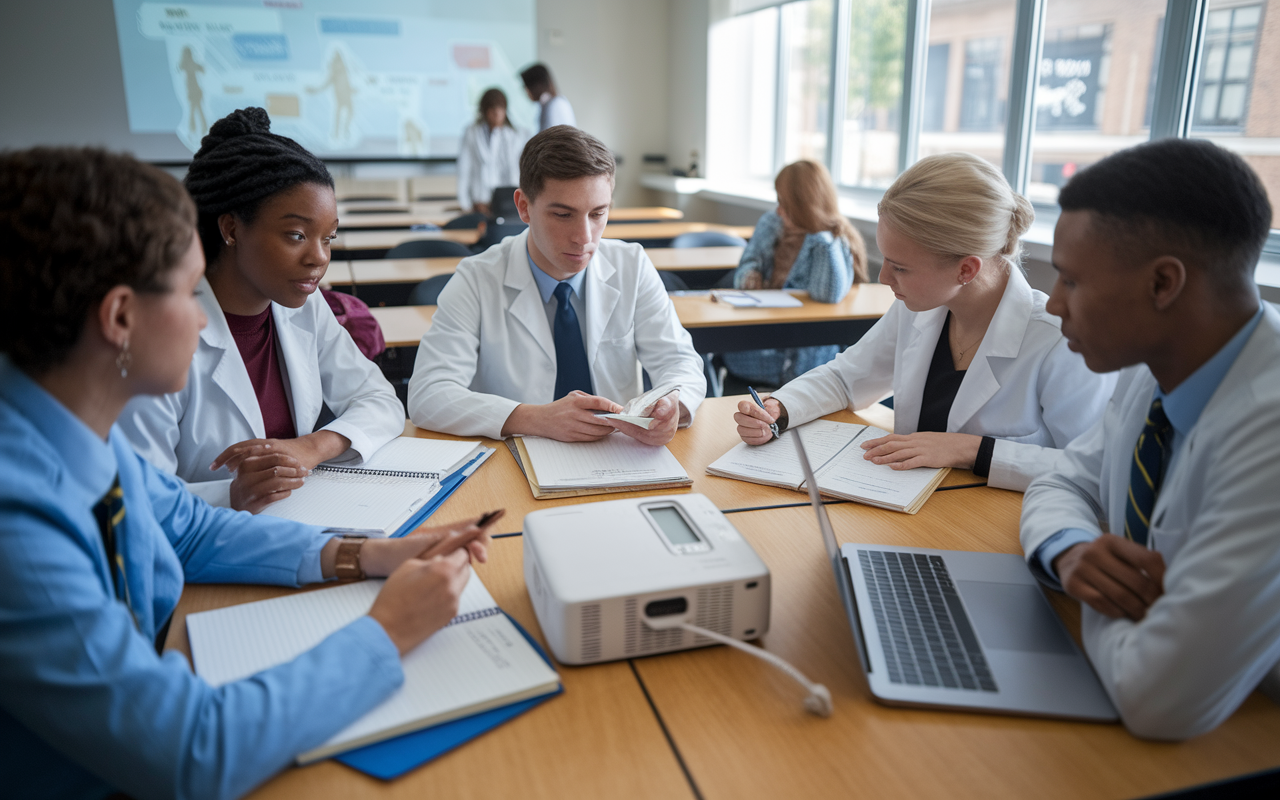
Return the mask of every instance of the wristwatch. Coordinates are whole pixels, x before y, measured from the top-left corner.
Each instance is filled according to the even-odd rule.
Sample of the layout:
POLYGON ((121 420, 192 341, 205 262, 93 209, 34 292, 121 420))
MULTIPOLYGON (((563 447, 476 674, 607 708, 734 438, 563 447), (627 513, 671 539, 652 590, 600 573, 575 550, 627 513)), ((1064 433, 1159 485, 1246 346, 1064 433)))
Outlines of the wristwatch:
POLYGON ((367 537, 359 536, 344 536, 340 541, 335 558, 335 573, 337 578, 341 580, 362 580, 366 578, 360 562, 360 550, 367 537))

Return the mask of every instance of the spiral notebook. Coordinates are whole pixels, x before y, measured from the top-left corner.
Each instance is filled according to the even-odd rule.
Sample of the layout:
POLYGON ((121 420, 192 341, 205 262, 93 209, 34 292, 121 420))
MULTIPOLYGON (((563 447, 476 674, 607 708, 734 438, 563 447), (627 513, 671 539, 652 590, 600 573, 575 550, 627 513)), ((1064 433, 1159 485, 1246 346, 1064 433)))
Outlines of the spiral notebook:
MULTIPOLYGON (((417 730, 560 691, 559 676, 500 609, 478 576, 473 573, 461 598, 458 613, 449 624, 402 658, 405 683, 382 703, 318 747, 296 757, 302 765, 417 730)), ((195 672, 213 687, 243 679, 301 656, 336 631, 369 612, 384 582, 371 580, 188 615, 186 621, 195 672)))
POLYGON ((299 489, 294 490, 289 496, 266 507, 262 513, 301 522, 335 528, 359 530, 367 535, 393 536, 404 528, 420 522, 420 513, 440 490, 442 482, 477 459, 482 460, 494 451, 477 441, 454 441, 399 437, 380 449, 374 456, 358 466, 328 463, 318 466, 299 489))

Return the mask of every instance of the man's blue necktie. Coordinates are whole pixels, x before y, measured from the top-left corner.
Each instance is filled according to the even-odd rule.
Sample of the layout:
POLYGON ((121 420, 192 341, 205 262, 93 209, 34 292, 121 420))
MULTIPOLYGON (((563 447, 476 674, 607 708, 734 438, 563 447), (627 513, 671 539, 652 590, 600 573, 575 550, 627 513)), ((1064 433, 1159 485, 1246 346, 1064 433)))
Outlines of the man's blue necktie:
POLYGON ((558 303, 553 331, 557 363, 557 370, 554 399, 558 400, 576 389, 593 394, 590 370, 578 317, 570 302, 571 286, 566 282, 560 282, 553 291, 558 303))
POLYGON ((1135 446, 1125 518, 1125 536, 1139 545, 1147 545, 1151 514, 1161 487, 1169 454, 1168 446, 1172 426, 1163 409, 1161 399, 1155 399, 1149 411, 1144 428, 1135 446))

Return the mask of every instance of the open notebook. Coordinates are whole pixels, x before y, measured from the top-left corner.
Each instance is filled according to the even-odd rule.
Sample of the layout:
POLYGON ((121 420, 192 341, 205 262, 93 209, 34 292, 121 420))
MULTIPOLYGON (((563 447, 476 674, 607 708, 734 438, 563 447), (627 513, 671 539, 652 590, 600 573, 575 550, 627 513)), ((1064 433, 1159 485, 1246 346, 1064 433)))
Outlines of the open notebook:
POLYGON ((266 507, 262 513, 301 522, 333 528, 359 529, 369 535, 395 535, 419 523, 422 511, 440 489, 440 482, 477 459, 482 460, 494 452, 477 441, 454 441, 400 437, 388 443, 371 458, 358 466, 327 463, 316 467, 301 488, 294 490, 289 496, 266 507))
POLYGON ((621 433, 615 433, 593 442, 566 443, 539 437, 518 437, 508 443, 529 483, 535 499, 589 495, 638 490, 684 488, 692 485, 692 480, 667 447, 645 445, 621 433))
MULTIPOLYGON (((426 727, 558 691, 560 678, 498 607, 478 576, 472 574, 461 599, 458 614, 448 625, 401 659, 406 682, 380 705, 317 748, 297 756, 301 765, 426 727)), ((186 620, 195 672, 214 687, 242 679, 300 656, 340 629, 368 612, 384 582, 372 580, 189 615, 186 620)))
POLYGON ((822 420, 816 420, 783 433, 780 439, 758 446, 751 446, 741 442, 706 468, 709 474, 806 492, 805 479, 790 437, 799 434, 812 461, 819 490, 825 495, 912 514, 916 513, 950 469, 919 468, 910 470, 897 470, 865 460, 861 442, 884 436, 890 432, 871 426, 822 420))

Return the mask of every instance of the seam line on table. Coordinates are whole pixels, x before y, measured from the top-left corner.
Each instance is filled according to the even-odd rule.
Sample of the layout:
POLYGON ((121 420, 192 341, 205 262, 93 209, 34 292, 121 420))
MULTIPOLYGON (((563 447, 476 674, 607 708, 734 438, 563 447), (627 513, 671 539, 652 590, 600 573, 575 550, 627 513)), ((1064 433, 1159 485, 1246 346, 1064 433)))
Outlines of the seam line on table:
POLYGON ((937 487, 934 491, 942 491, 962 489, 986 487, 988 485, 985 481, 980 483, 971 483, 937 487))
MULTIPOLYGON (((729 514, 760 510, 767 510, 800 507, 808 507, 812 504, 809 502, 798 502, 796 503, 758 506, 754 507, 744 507, 732 509, 722 510, 722 514, 729 514)), ((842 500, 824 500, 823 505, 846 504, 852 501, 842 500)))
POLYGON ((703 800, 703 797, 668 729, 660 713, 650 695, 645 684, 636 667, 633 659, 628 659, 628 663, 664 735, 672 752, 676 759, 691 789, 696 800, 703 800))

